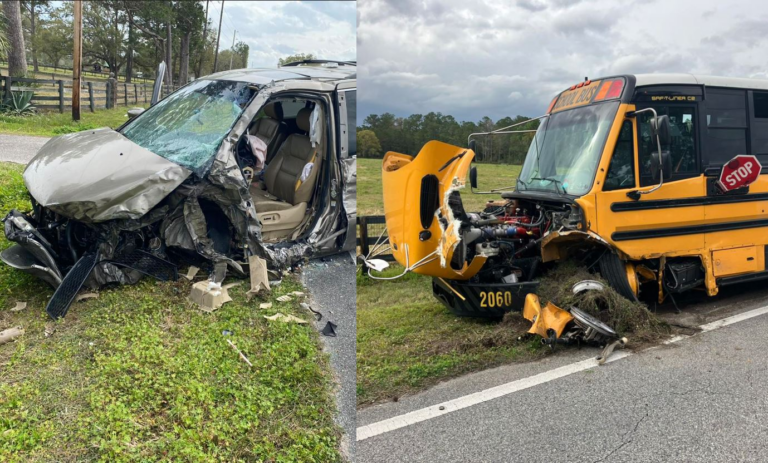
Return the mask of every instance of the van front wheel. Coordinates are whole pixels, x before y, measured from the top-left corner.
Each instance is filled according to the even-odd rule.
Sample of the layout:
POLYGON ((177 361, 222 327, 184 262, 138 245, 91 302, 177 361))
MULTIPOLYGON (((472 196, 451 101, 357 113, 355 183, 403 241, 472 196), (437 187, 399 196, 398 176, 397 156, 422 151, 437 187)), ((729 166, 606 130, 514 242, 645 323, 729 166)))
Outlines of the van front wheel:
MULTIPOLYGON (((630 273, 636 278, 633 272, 627 272, 627 264, 623 261, 615 254, 611 252, 605 252, 599 261, 600 274, 607 280, 611 287, 624 297, 631 301, 637 301, 637 295, 629 281, 630 273)), ((635 287, 637 287, 636 280, 635 287)))

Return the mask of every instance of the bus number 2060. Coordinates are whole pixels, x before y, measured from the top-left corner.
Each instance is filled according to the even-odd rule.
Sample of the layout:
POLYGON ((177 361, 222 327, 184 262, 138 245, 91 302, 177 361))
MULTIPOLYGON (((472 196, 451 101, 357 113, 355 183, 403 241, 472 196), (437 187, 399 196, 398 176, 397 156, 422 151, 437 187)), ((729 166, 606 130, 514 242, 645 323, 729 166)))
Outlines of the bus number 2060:
POLYGON ((512 294, 508 291, 504 291, 490 292, 480 291, 481 303, 481 307, 501 307, 510 306, 512 303, 512 294))

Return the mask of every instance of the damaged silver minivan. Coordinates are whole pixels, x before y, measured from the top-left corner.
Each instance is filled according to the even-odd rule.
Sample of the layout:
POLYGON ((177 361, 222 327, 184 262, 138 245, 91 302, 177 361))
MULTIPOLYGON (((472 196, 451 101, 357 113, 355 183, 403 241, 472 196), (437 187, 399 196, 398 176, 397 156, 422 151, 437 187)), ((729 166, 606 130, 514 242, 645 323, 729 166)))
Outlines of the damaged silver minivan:
POLYGON ((271 269, 285 269, 307 258, 353 249, 356 206, 356 63, 315 60, 289 64, 277 69, 246 69, 227 71, 201 78, 178 90, 115 130, 104 128, 60 136, 49 141, 27 166, 23 176, 33 204, 31 212, 10 211, 4 219, 5 236, 16 244, 0 254, 4 263, 37 276, 57 289, 46 310, 54 319, 63 316, 82 285, 94 288, 109 284, 135 284, 144 274, 163 280, 176 279, 179 264, 195 265, 210 272, 214 282, 222 282, 227 271, 246 276, 252 259, 264 259, 271 269))

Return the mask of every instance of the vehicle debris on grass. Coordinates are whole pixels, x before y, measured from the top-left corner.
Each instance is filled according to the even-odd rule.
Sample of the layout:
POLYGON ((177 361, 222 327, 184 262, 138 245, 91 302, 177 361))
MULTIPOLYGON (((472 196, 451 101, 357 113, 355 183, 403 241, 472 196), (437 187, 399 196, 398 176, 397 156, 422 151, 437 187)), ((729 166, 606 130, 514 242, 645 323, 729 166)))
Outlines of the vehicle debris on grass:
POLYGON ((250 368, 253 368, 253 364, 250 361, 243 353, 231 340, 228 339, 226 340, 229 345, 239 356, 250 368))
POLYGON ((25 334, 25 330, 22 327, 18 326, 14 327, 1 331, 0 332, 0 345, 2 345, 14 341, 18 338, 25 334))
POLYGON ((226 303, 233 301, 228 292, 230 288, 240 285, 242 282, 236 282, 225 285, 209 280, 205 280, 193 284, 189 297, 189 300, 194 303, 206 312, 212 312, 216 310, 226 303))
POLYGON ((27 302, 17 301, 14 307, 10 309, 10 312, 19 312, 27 308, 27 302))
POLYGON ((288 315, 279 312, 271 316, 264 316, 265 319, 272 321, 278 321, 286 323, 309 324, 306 320, 300 318, 293 315, 288 314, 288 315))
POLYGON ((644 303, 630 300, 622 296, 600 277, 591 273, 585 268, 568 261, 555 266, 542 276, 538 290, 538 295, 543 301, 552 302, 561 307, 575 307, 605 324, 621 336, 630 336, 634 344, 642 344, 656 342, 672 334, 671 327, 651 312, 644 303), (577 284, 585 281, 596 282, 603 286, 603 290, 583 290, 577 284))

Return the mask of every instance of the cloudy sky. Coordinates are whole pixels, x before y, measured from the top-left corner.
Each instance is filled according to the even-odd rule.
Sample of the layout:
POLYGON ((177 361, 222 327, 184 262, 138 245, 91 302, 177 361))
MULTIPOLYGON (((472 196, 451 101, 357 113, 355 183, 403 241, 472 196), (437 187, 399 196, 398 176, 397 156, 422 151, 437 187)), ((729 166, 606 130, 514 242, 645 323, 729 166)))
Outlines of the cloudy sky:
POLYGON ((359 116, 388 111, 400 115, 437 111, 453 115, 460 120, 477 120, 486 115, 494 119, 521 114, 531 116, 542 115, 556 93, 584 79, 623 73, 678 72, 768 78, 768 3, 750 0, 643 0, 637 1, 589 0, 358 0, 359 116))
MULTIPOLYGON (((334 1, 321 2, 301 1, 279 1, 267 2, 226 0, 224 4, 224 13, 220 49, 231 48, 234 30, 237 30, 237 41, 243 40, 250 48, 249 67, 276 67, 279 58, 298 53, 312 53, 319 58, 341 60, 354 60, 356 56, 356 2, 334 1)), ((211 0, 209 4, 209 16, 214 27, 218 27, 222 0, 211 0)))

